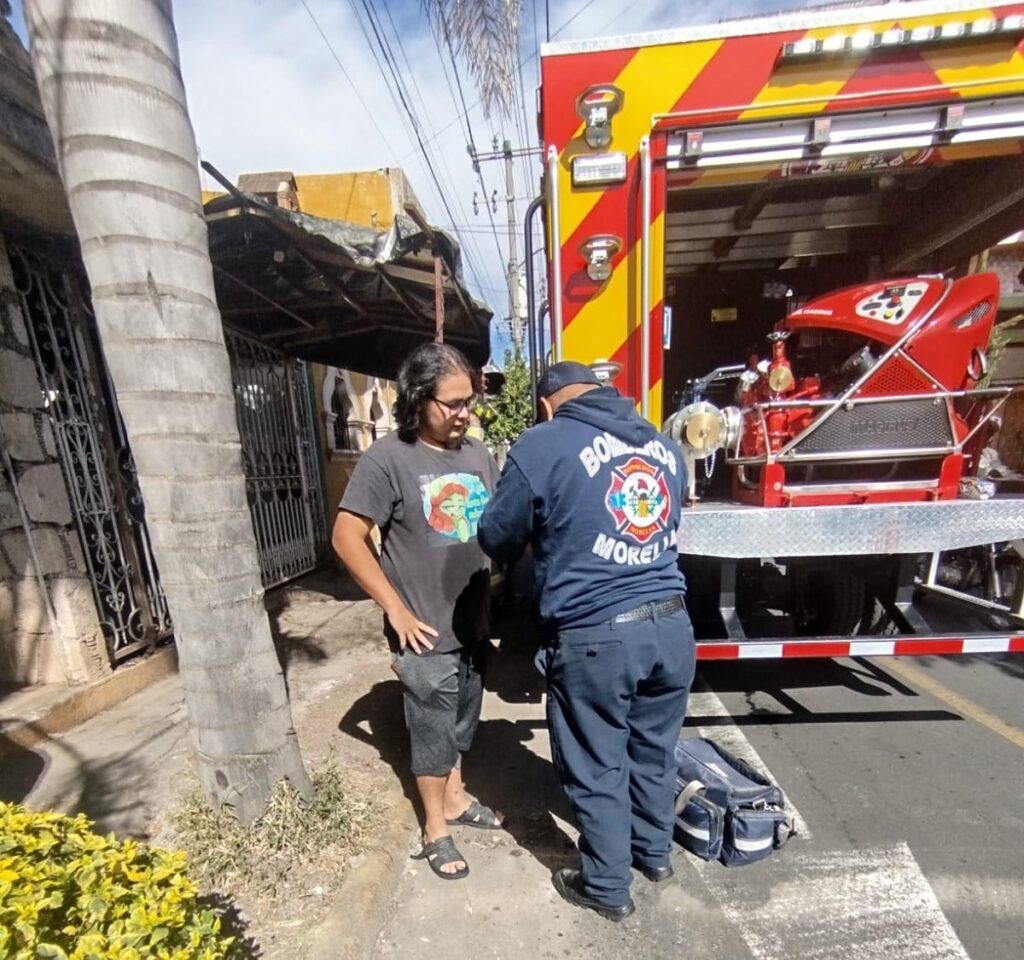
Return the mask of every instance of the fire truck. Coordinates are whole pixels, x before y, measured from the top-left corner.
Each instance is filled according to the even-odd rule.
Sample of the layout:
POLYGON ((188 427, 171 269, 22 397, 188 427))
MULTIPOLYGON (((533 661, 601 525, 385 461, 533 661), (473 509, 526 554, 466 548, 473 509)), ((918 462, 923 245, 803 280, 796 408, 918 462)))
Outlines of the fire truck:
POLYGON ((690 467, 689 501, 683 509, 678 543, 701 660, 727 659, 1024 652, 1024 501, 1019 471, 1000 457, 1000 428, 1019 407, 1020 363, 1009 336, 998 277, 984 270, 985 251, 1024 226, 1024 5, 935 1, 840 5, 648 34, 546 44, 542 49, 539 122, 545 162, 544 186, 527 219, 541 211, 547 240, 547 302, 530 337, 554 358, 588 362, 679 442, 690 467))

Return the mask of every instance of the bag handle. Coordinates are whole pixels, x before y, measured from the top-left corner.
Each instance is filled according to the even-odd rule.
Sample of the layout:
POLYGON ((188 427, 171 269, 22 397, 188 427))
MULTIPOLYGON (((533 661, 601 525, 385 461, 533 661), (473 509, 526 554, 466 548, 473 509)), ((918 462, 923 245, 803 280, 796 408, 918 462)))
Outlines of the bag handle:
POLYGON ((794 818, 787 812, 781 822, 776 824, 773 848, 780 849, 792 837, 797 835, 797 831, 794 818))
POLYGON ((693 780, 686 784, 686 785, 680 793, 675 804, 675 815, 680 815, 692 797, 696 795, 700 790, 704 789, 704 784, 698 780, 693 780))

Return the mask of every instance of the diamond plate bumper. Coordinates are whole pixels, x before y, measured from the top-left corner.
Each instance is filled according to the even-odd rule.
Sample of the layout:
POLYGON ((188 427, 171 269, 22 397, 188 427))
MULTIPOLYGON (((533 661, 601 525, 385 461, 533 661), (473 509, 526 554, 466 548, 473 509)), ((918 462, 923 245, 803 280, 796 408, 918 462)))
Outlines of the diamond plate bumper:
POLYGON ((925 553, 1024 538, 1024 499, 1009 498, 984 501, 955 500, 924 503, 775 508, 705 503, 683 509, 679 533, 680 554, 740 559, 766 557, 925 553))

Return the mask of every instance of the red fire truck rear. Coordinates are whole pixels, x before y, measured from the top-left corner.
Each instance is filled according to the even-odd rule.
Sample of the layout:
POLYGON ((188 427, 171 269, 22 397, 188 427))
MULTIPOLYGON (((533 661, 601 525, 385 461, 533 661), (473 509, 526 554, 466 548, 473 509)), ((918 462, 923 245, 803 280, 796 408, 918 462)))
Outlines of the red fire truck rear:
POLYGON ((985 251, 1024 226, 1024 5, 935 1, 866 6, 849 4, 643 35, 549 44, 542 49, 541 128, 546 166, 543 207, 547 231, 550 356, 590 363, 679 441, 690 467, 689 503, 683 509, 680 546, 701 659, 1024 652, 1024 487, 1004 438, 1020 408, 1018 358, 997 275, 984 271, 985 251))

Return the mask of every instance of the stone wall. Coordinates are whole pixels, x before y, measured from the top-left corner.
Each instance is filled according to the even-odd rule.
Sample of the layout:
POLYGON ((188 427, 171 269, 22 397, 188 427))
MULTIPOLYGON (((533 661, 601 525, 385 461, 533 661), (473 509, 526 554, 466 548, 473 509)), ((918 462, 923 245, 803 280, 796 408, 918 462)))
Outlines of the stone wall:
POLYGON ((15 293, 4 238, 0 235, 0 490, 0 683, 86 682, 107 673, 110 669, 83 553, 42 390, 37 375, 25 321, 15 293), (40 573, 45 583, 45 592, 39 582, 40 573))

